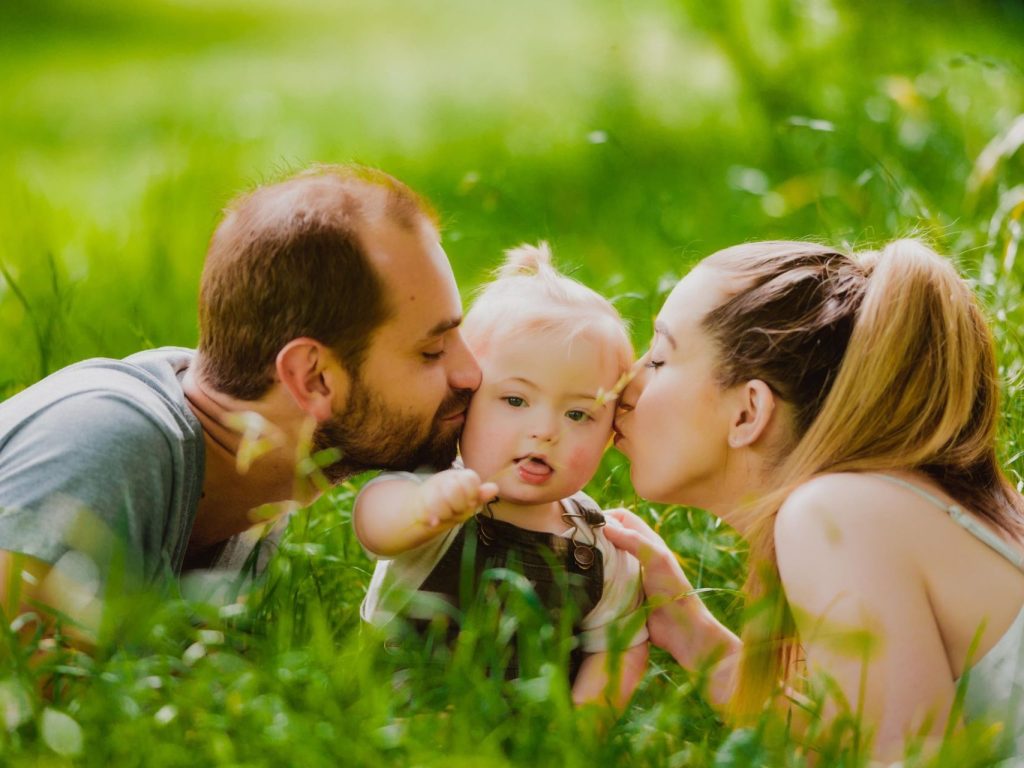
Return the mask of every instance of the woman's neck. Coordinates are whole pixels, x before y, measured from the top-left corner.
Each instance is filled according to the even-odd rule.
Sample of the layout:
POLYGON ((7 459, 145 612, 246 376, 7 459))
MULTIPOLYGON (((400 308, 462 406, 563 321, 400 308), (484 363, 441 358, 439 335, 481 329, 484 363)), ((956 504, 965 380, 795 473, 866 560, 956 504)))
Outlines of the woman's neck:
POLYGON ((734 453, 721 474, 713 479, 703 490, 700 506, 721 519, 745 538, 756 521, 758 504, 766 495, 776 491, 777 475, 761 450, 746 449, 734 453))

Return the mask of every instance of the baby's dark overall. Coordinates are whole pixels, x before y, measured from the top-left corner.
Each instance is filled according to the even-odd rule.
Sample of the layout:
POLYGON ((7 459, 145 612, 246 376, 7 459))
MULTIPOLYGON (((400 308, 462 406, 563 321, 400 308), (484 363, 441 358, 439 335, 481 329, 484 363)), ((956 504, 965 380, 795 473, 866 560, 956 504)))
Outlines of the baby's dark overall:
MULTIPOLYGON (((579 634, 581 621, 597 604, 603 592, 604 566, 602 554, 595 545, 593 529, 604 524, 600 510, 586 508, 572 500, 579 514, 574 516, 590 523, 577 525, 576 534, 572 539, 542 532, 527 530, 481 513, 462 527, 448 549, 418 590, 433 593, 452 603, 461 613, 475 600, 487 599, 497 591, 488 589, 487 569, 506 568, 526 576, 555 627, 561 626, 562 614, 568 607, 572 611, 574 636, 579 634), (460 588, 464 575, 469 578, 468 589, 460 588)), ((584 658, 578 642, 571 652, 569 662, 570 680, 574 680, 584 658)), ((512 638, 513 655, 505 673, 507 679, 519 677, 517 640, 512 638)), ((452 643, 460 630, 454 622, 448 626, 448 642, 452 643)), ((413 622, 422 633, 431 625, 428 620, 413 622)))

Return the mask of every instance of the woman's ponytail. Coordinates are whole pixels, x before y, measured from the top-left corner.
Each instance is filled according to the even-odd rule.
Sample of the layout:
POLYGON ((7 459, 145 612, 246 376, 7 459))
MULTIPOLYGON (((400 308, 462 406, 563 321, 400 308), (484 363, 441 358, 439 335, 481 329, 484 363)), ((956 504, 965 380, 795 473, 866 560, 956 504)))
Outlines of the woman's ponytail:
POLYGON ((907 470, 924 472, 960 503, 1015 537, 1024 536, 1024 505, 998 465, 995 446, 999 409, 994 343, 977 299, 951 263, 917 240, 898 240, 879 251, 848 256, 826 249, 816 251, 821 265, 813 269, 794 260, 794 254, 808 253, 808 243, 763 244, 756 260, 737 258, 734 249, 710 256, 706 263, 747 281, 749 287, 709 314, 704 323, 719 341, 720 357, 732 380, 762 378, 789 403, 794 414, 794 439, 777 469, 777 490, 749 509, 750 571, 746 587, 750 619, 744 627, 745 647, 733 709, 741 717, 753 714, 788 673, 798 654, 794 625, 780 587, 774 542, 774 519, 782 502, 797 487, 820 473, 907 470), (752 335, 770 338, 772 347, 731 360, 724 340, 752 335), (765 286, 789 286, 791 295, 775 295, 765 286), (771 297, 771 313, 755 311, 771 297))

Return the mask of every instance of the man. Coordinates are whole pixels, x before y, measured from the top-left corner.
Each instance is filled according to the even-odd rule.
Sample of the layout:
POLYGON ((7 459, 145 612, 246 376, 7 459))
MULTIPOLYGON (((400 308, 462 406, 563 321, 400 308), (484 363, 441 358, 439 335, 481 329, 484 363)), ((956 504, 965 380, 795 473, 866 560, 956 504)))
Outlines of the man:
POLYGON ((140 353, 122 361, 93 359, 61 370, 0 405, 0 597, 9 612, 32 598, 68 611, 87 624, 96 618, 103 583, 116 581, 126 589, 159 582, 188 568, 209 565, 222 558, 225 543, 254 524, 252 510, 292 500, 308 504, 325 484, 369 468, 447 467, 454 457, 466 407, 481 378, 476 362, 460 336, 461 304, 431 211, 408 187, 382 172, 352 167, 322 167, 243 196, 228 211, 211 239, 200 286, 198 350, 170 348, 140 353))

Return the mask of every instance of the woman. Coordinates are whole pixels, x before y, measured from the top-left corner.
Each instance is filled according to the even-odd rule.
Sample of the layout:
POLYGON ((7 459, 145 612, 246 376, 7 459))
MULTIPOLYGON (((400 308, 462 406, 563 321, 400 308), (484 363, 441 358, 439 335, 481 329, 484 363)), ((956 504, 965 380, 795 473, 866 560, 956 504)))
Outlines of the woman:
POLYGON ((635 515, 619 514, 625 528, 609 527, 608 537, 644 562, 651 639, 692 671, 712 664, 709 698, 739 716, 755 714, 775 691, 793 692, 801 669, 826 672, 874 735, 876 756, 897 758, 912 733, 942 734, 951 718, 993 717, 1005 722, 1006 750, 1024 755, 1024 572, 1024 501, 999 469, 995 451, 998 391, 992 338, 972 291, 947 261, 916 241, 897 241, 880 252, 850 256, 809 242, 771 242, 737 246, 709 256, 675 287, 659 315, 642 374, 624 391, 617 421, 617 446, 630 460, 636 491, 650 500, 705 507, 738 530, 750 543, 750 574, 746 585, 749 613, 742 642, 709 614, 663 541, 635 515), (953 705, 959 680, 970 670, 962 716, 953 705))

